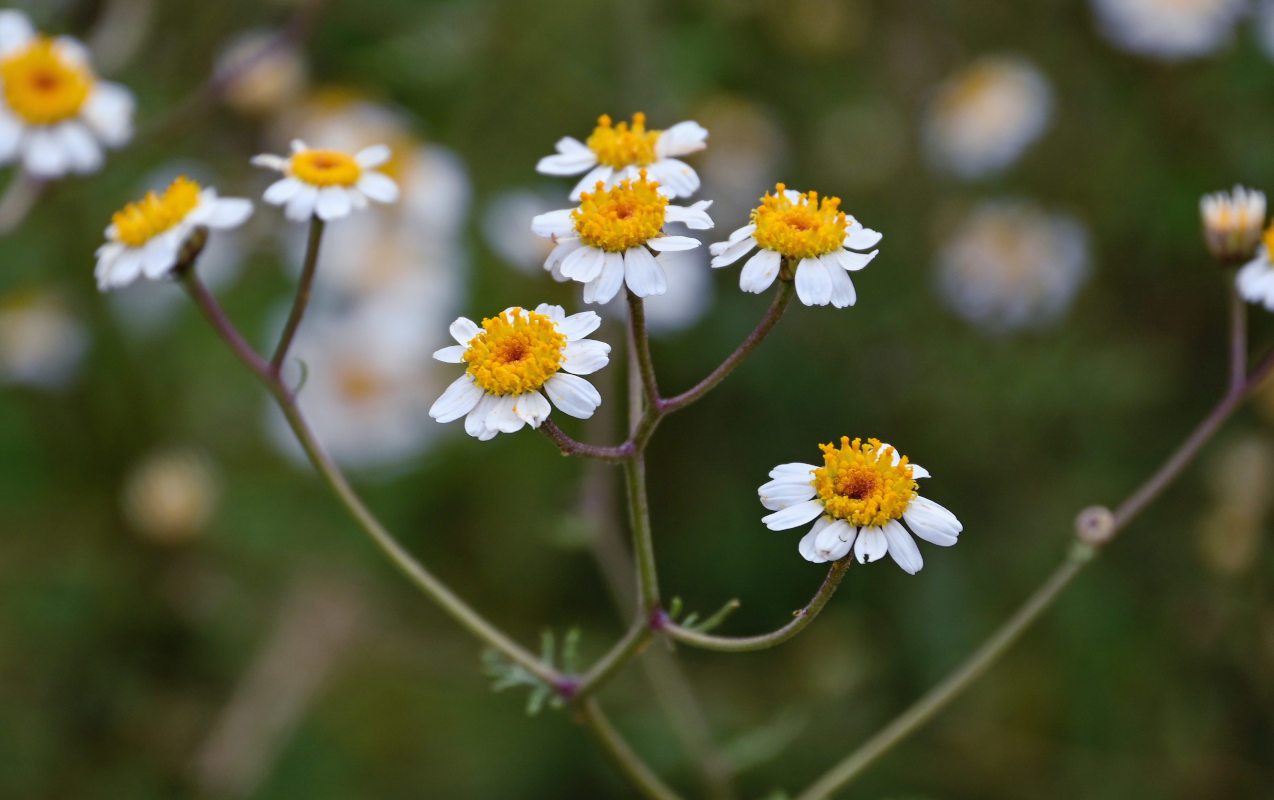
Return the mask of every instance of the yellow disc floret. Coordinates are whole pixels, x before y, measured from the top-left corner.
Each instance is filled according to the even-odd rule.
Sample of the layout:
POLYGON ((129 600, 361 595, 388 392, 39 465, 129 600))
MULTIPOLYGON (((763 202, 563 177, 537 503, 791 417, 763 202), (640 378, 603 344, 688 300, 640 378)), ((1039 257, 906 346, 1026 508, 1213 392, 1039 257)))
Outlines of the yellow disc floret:
POLYGON ((824 466, 814 470, 812 484, 828 515, 836 519, 843 519, 851 525, 861 527, 879 527, 901 516, 916 494, 917 485, 913 479, 913 469, 904 455, 893 465, 894 449, 873 438, 864 441, 859 438, 842 437, 839 449, 832 443, 819 445, 824 454, 824 466))
POLYGON ((289 164, 291 174, 303 182, 319 187, 332 186, 350 187, 357 183, 362 174, 362 169, 353 157, 343 152, 332 150, 302 150, 292 155, 289 164))
POLYGON ((767 193, 761 200, 761 205, 752 212, 751 219, 756 228, 753 237, 761 247, 794 259, 817 257, 834 251, 842 247, 850 221, 846 214, 839 209, 840 197, 824 197, 821 201, 815 191, 800 196, 795 203, 787 198, 785 184, 778 183, 774 195, 767 193))
POLYGON ((634 113, 631 128, 625 121, 613 126, 609 115, 601 115, 597 126, 586 142, 587 146, 595 153, 600 164, 619 169, 630 166, 648 166, 656 160, 655 145, 660 134, 658 130, 647 131, 645 127, 645 113, 634 113))
POLYGON ((600 180, 592 193, 582 193, 580 206, 571 213, 575 229, 584 244, 610 252, 622 252, 630 248, 643 245, 648 241, 662 234, 668 200, 657 191, 658 182, 648 181, 644 169, 637 180, 626 180, 606 191, 600 180))
POLYGON ((86 67, 68 59, 59 52, 54 41, 46 37, 37 37, 32 43, 0 62, 0 82, 9 108, 26 122, 33 125, 49 125, 77 116, 89 95, 94 83, 94 76, 86 67))
POLYGON ((483 330, 470 341, 462 359, 468 364, 467 372, 486 393, 497 395, 517 395, 538 389, 560 369, 566 339, 548 316, 518 308, 512 308, 493 318, 483 319, 483 330))
POLYGON ((112 221, 117 239, 131 247, 141 246, 155 236, 168 230, 180 222, 199 204, 200 185, 181 175, 160 195, 152 191, 139 201, 129 204, 113 215, 112 221))
POLYGON ((1263 243, 1266 247, 1271 258, 1274 259, 1274 219, 1272 219, 1270 224, 1265 230, 1261 237, 1263 243))

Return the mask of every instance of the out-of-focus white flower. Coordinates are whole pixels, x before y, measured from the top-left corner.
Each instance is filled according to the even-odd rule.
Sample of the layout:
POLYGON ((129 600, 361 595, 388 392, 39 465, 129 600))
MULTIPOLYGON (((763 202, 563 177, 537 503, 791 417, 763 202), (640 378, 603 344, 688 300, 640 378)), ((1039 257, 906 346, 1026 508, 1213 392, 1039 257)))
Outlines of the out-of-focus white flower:
POLYGON ((0 384, 9 383, 30 385, 48 389, 56 389, 67 384, 77 372, 89 343, 87 332, 78 319, 72 315, 58 295, 45 289, 10 294, 0 298, 0 384))
POLYGON ((252 213, 252 202, 239 198, 219 198, 214 187, 205 187, 181 175, 161 195, 153 192, 115 213, 106 231, 107 242, 97 249, 95 274, 99 289, 104 291, 124 286, 143 276, 153 280, 167 277, 177 264, 183 247, 192 233, 201 228, 230 229, 240 226, 252 213))
POLYGON ((668 291, 662 295, 645 298, 644 307, 647 330, 654 336, 668 335, 687 328, 699 320, 710 306, 715 292, 708 264, 708 254, 706 248, 695 249, 667 253, 662 261, 668 283, 668 291))
POLYGON ((1203 561, 1213 572, 1226 576, 1242 573, 1253 566, 1268 528, 1267 522, 1274 498, 1268 489, 1274 477, 1274 448, 1268 438, 1249 436, 1229 443, 1213 457, 1206 473, 1210 497, 1199 503, 1200 513, 1197 544, 1203 561))
POLYGON ((669 235, 663 231, 665 223, 681 223, 692 229, 705 230, 714 225, 706 210, 712 201, 700 201, 689 207, 670 205, 655 182, 648 180, 644 169, 636 179, 625 179, 608 190, 598 181, 595 191, 584 193, 578 208, 557 210, 536 216, 531 223, 532 231, 557 243, 544 265, 558 280, 571 279, 584 283, 583 300, 589 303, 607 303, 625 285, 639 298, 667 292, 667 277, 661 263, 666 253, 696 248, 701 243, 693 237, 669 235))
POLYGON ((499 193, 487 203, 481 222, 481 229, 488 246, 504 261, 523 271, 531 271, 543 265, 555 246, 553 241, 537 235, 529 229, 526 221, 555 209, 560 203, 547 195, 528 190, 512 189, 499 193))
POLYGON ((756 187, 773 185, 781 174, 781 168, 786 159, 787 143, 781 127, 773 115, 763 106, 737 97, 722 95, 710 99, 696 109, 696 116, 713 132, 713 146, 698 157, 698 171, 703 181, 703 194, 713 199, 714 215, 719 219, 736 219, 748 213, 756 202, 756 187))
POLYGON ((631 127, 624 121, 615 126, 608 115, 601 116, 596 127, 585 143, 571 137, 564 137, 556 143, 557 154, 541 158, 535 169, 542 174, 566 176, 586 173, 571 192, 570 199, 578 201, 585 190, 591 189, 600 181, 607 190, 625 180, 634 180, 642 170, 659 184, 661 192, 670 198, 687 197, 699 189, 700 181, 694 170, 676 157, 692 154, 706 148, 707 130, 694 121, 681 122, 663 131, 646 129, 644 113, 634 113, 631 127))
POLYGON ((832 443, 819 446, 824 455, 824 466, 797 463, 781 464, 770 472, 771 480, 758 489, 762 504, 773 512, 761 520, 772 530, 785 530, 815 521, 812 529, 799 541, 799 554, 813 563, 840 560, 853 551, 860 564, 875 561, 888 553, 903 570, 913 575, 923 567, 923 559, 911 535, 940 546, 955 545, 963 525, 945 507, 918 495, 916 479, 929 477, 928 471, 899 454, 896 449, 873 438, 865 441, 842 436, 839 449, 832 443))
POLYGON ((134 102, 131 92, 119 85, 97 79, 90 66, 88 53, 81 43, 69 37, 48 38, 37 33, 26 16, 14 10, 0 10, 0 166, 20 159, 26 172, 36 178, 56 178, 71 172, 92 173, 103 164, 103 147, 120 147, 130 139, 134 102))
POLYGON ((1231 192, 1218 192, 1206 195, 1200 199, 1200 211, 1205 241, 1211 255, 1224 264, 1242 263, 1251 259, 1260 240, 1266 212, 1266 198, 1263 192, 1252 190, 1236 185, 1231 192))
POLYGON ((307 221, 313 216, 326 222, 348 216, 352 211, 367 208, 369 199, 381 203, 394 203, 399 197, 398 186, 390 177, 374 169, 389 161, 391 152, 387 145, 375 145, 364 148, 352 155, 342 151, 326 149, 312 149, 299 139, 291 143, 291 155, 287 157, 265 154, 253 156, 252 164, 281 172, 284 176, 267 188, 263 196, 267 203, 285 207, 285 216, 294 221, 307 221))
POLYGON ((170 545, 182 544, 194 538, 204 530, 216 507, 219 495, 218 479, 209 460, 201 451, 182 447, 174 447, 154 452, 134 468, 127 477, 122 496, 122 504, 125 515, 131 525, 140 535, 159 544, 170 545))
POLYGON ((734 231, 726 241, 711 245, 712 267, 719 268, 733 264, 756 247, 760 249, 743 266, 740 277, 740 289, 754 293, 765 292, 780 274, 785 260, 796 265, 794 278, 798 299, 807 306, 831 304, 840 309, 856 303, 856 291, 847 272, 863 269, 878 253, 878 249, 867 253, 853 252, 875 246, 883 236, 879 232, 869 229, 840 210, 840 197, 818 197, 816 192, 798 193, 779 183, 774 194, 767 193, 753 212, 751 223, 734 231))
POLYGON ((1271 260, 1271 254, 1274 250, 1274 220, 1262 235, 1262 240, 1253 259, 1238 270, 1235 277, 1237 290, 1241 297, 1248 302, 1263 305, 1268 311, 1274 311, 1274 264, 1271 260))
POLYGON ((1246 9, 1246 0, 1090 0, 1103 33, 1116 46, 1127 51, 1168 61, 1205 56, 1230 40, 1234 26, 1246 9))
POLYGON ((465 432, 481 440, 489 440, 499 433, 512 433, 527 425, 537 429, 551 411, 550 401, 567 415, 587 420, 601 403, 601 397, 593 385, 579 376, 594 373, 608 364, 610 345, 585 338, 600 325, 600 316, 590 311, 567 316, 560 306, 541 304, 534 312, 514 306, 495 317, 484 319, 481 326, 462 316, 449 329, 458 344, 439 349, 433 356, 444 363, 466 363, 466 373, 453 382, 429 410, 430 416, 444 423, 465 417, 465 432))
POLYGON ((939 251, 936 262, 936 282, 945 303, 962 318, 992 332, 1047 325, 1066 310, 1089 272, 1088 239, 1081 225, 1069 217, 1048 213, 1033 205, 1014 201, 990 201, 977 206, 961 223, 939 251))
POLYGON ((304 57, 294 42, 276 31, 254 30, 239 34, 228 43, 217 58, 215 74, 226 79, 221 93, 228 106, 241 113, 251 115, 263 115, 275 112, 282 106, 301 94, 307 81, 308 68, 304 57))
POLYGON ((1052 93, 1044 76, 1034 66, 1020 58, 997 56, 980 59, 949 78, 937 87, 927 106, 923 124, 923 139, 930 158, 938 167, 964 178, 976 178, 1002 170, 1012 164, 1044 132, 1052 111, 1052 93))

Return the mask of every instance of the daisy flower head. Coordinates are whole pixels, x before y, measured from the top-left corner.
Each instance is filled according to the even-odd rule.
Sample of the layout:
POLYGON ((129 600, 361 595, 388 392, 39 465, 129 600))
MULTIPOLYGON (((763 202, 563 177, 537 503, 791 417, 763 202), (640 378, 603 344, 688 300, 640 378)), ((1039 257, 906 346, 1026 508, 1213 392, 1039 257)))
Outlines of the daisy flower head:
POLYGON ((105 234, 108 241, 98 248, 95 274, 99 289, 103 291, 123 287, 141 276, 154 280, 168 276, 181 259, 183 249, 192 236, 202 229, 230 229, 240 226, 252 213, 252 204, 247 199, 218 197, 216 190, 180 176, 163 193, 149 192, 140 200, 128 204, 113 215, 105 234))
POLYGON ((1263 233, 1261 243, 1254 258, 1238 270, 1235 277, 1237 290, 1242 298, 1248 302, 1262 305, 1268 310, 1274 312, 1274 264, 1270 255, 1274 252, 1274 221, 1263 233))
POLYGON ((1222 191, 1206 195, 1200 199, 1200 211, 1205 241, 1211 255, 1220 263, 1229 265, 1243 263, 1251 259, 1261 239, 1261 233, 1266 213, 1266 198, 1263 192, 1236 185, 1231 192, 1222 191))
POLYGON ((664 266, 668 253, 693 249, 701 244, 695 237, 667 235, 663 229, 666 223, 681 223, 692 229, 709 229, 714 225, 706 210, 712 201, 700 201, 688 207, 673 205, 659 190, 659 184, 649 179, 645 170, 641 170, 635 179, 626 179, 607 189, 599 179, 594 191, 584 193, 577 208, 552 211, 533 217, 531 228, 537 235, 552 239, 556 244, 545 262, 545 268, 558 280, 574 279, 584 284, 583 300, 589 303, 608 303, 625 284, 638 298, 664 294, 669 286, 664 266))
POLYGON ((467 364, 465 374, 451 384, 429 410, 429 415, 443 424, 465 416, 465 432, 481 440, 491 439, 498 433, 512 433, 527 425, 537 429, 551 411, 550 401, 566 414, 581 419, 590 418, 602 400, 593 385, 579 376, 593 373, 608 364, 610 345, 585 338, 600 325, 600 316, 590 311, 567 316, 559 305, 540 304, 533 312, 515 306, 477 324, 462 316, 452 324, 449 331, 458 344, 440 349, 433 356, 442 362, 467 364))
POLYGON ((779 183, 774 194, 767 193, 751 214, 751 223, 733 232, 727 240, 710 246, 712 268, 729 266, 757 247, 757 252, 743 266, 740 277, 740 288, 751 293, 764 293, 781 273, 788 280, 783 264, 795 264, 794 282, 798 297, 806 306, 830 304, 840 309, 856 303, 856 292, 847 272, 861 270, 877 256, 878 249, 867 253, 857 252, 875 246, 883 236, 840 210, 840 197, 819 197, 816 192, 798 193, 779 183))
POLYGON ((99 80, 93 72, 85 46, 68 36, 52 38, 38 34, 27 17, 16 10, 0 10, 0 165, 20 160, 27 173, 38 179, 56 178, 69 173, 92 173, 103 163, 103 147, 120 147, 130 138, 134 103, 131 93, 121 85, 99 80))
POLYGON ((1103 33, 1115 46, 1127 51, 1167 61, 1174 61, 1207 55, 1228 41, 1238 20, 1247 10, 1247 0, 1090 0, 1103 33))
POLYGON ((569 199, 579 201, 584 191, 600 181, 607 189, 626 179, 635 179, 643 168, 658 184, 660 192, 671 198, 687 197, 698 190, 701 181, 695 171, 678 157, 705 150, 708 131, 694 121, 682 121, 665 130, 646 130, 644 113, 633 114, 631 126, 625 122, 614 124, 608 115, 601 116, 595 129, 584 143, 572 137, 564 137, 556 143, 557 154, 541 158, 535 169, 542 174, 566 176, 586 173, 572 191, 569 199))
POLYGON ((286 216, 293 221, 305 221, 314 216, 325 222, 345 217, 353 211, 367 208, 369 199, 382 203, 392 203, 398 199, 399 192, 397 184, 385 174, 374 169, 390 161, 391 151, 386 145, 376 145, 365 148, 352 155, 339 150, 311 149, 302 140, 293 140, 289 157, 266 154, 253 156, 252 164, 281 172, 285 176, 269 186, 262 197, 267 203, 284 207, 286 216))
POLYGON ((913 575, 923 567, 923 560, 912 535, 939 546, 955 545, 963 526, 947 508, 918 495, 916 479, 929 477, 928 471, 898 453, 896 449, 875 439, 841 437, 839 448, 833 443, 821 445, 823 466, 800 463, 780 464, 769 473, 772 480, 759 487, 760 502, 773 512, 761 520, 771 530, 784 530, 815 522, 798 544, 800 555, 815 564, 842 559, 852 551, 860 563, 874 562, 888 553, 903 570, 913 575))

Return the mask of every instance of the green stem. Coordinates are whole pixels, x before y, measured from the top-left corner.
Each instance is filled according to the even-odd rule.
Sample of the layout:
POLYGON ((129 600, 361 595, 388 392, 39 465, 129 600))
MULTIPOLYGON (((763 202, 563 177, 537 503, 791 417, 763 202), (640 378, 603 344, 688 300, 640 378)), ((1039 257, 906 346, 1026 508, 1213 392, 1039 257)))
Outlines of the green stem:
POLYGON ((744 652, 770 648, 789 640, 806 628, 822 610, 835 592, 852 562, 852 556, 847 556, 833 564, 818 591, 806 606, 794 613, 794 619, 786 625, 770 633, 747 637, 730 637, 713 635, 685 628, 675 624, 661 613, 655 627, 666 632, 674 640, 696 647, 726 652, 744 652))
POLYGON ((624 463, 625 476, 629 502, 634 548, 634 554, 637 566, 639 593, 639 615, 645 617, 659 607, 659 594, 648 503, 646 491, 646 481, 643 455, 638 453, 624 463))
POLYGON ((630 290, 626 290, 629 307, 629 334, 632 340, 639 370, 647 412, 660 406, 660 400, 650 347, 642 299, 630 290))
POLYGON ((624 636, 582 676, 573 694, 573 699, 581 699, 590 695, 606 682, 623 666, 639 653, 652 637, 652 629, 644 618, 639 616, 633 622, 624 636))
POLYGON ((639 757, 609 722, 594 698, 588 698, 579 708, 579 718, 593 734, 615 765, 648 800, 679 800, 679 796, 663 782, 639 757))
POLYGON ((317 215, 311 218, 304 261, 295 299, 290 314, 271 361, 271 371, 276 375, 280 371, 307 307, 316 270, 321 239, 324 229, 324 223, 317 215))

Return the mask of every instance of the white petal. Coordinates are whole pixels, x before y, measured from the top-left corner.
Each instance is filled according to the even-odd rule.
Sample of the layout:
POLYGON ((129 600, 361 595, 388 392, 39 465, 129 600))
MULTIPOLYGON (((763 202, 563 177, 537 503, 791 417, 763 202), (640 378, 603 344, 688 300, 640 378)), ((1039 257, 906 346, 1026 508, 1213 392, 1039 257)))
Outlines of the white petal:
POLYGON ((558 331, 567 337, 568 342, 581 339, 596 330, 601 325, 601 317, 593 311, 584 311, 565 317, 563 321, 558 324, 558 331))
POLYGON ((962 529, 961 523, 948 509, 931 500, 918 496, 909 503, 903 517, 904 521, 919 538, 939 546, 950 546, 955 544, 962 529))
POLYGON ((23 125, 14 117, 0 107, 0 164, 8 163, 16 157, 23 133, 23 125))
POLYGON ((282 205, 288 201, 306 185, 292 176, 287 176, 276 181, 267 188, 263 195, 263 201, 273 205, 282 205))
POLYGON ((829 519, 825 517, 820 517, 815 523, 812 529, 803 536, 798 545, 798 552, 808 561, 815 563, 825 563, 827 559, 823 558, 817 551, 815 547, 815 542, 819 534, 823 527, 830 523, 829 519))
POLYGON ((537 215, 531 220, 531 231, 537 235, 543 237, 561 236, 574 233, 574 223, 571 217, 574 209, 560 209, 537 215))
POLYGON ((854 545, 854 552, 859 563, 868 563, 876 561, 888 552, 888 541, 880 528, 874 527, 865 527, 860 530, 854 545))
POLYGON ((486 423, 489 427, 493 427, 504 433, 512 433, 518 431, 525 425, 525 421, 516 411, 518 401, 521 396, 507 395, 497 398, 487 419, 486 423))
POLYGON ((449 327, 449 332, 458 344, 468 346, 472 339, 482 332, 482 328, 472 320, 465 317, 458 317, 449 327))
POLYGON ((253 206, 250 201, 240 198, 219 198, 214 201, 207 217, 201 224, 214 229, 233 229, 243 224, 252 214, 253 206))
POLYGON ((558 372, 546 381, 543 388, 554 405, 568 415, 582 419, 590 418, 601 402, 601 396, 592 384, 582 378, 563 372, 558 372))
POLYGON ((352 208, 352 204, 349 193, 344 187, 336 186, 325 186, 318 191, 315 207, 315 214, 324 221, 329 221, 341 218, 348 215, 352 208))
POLYGON ((802 303, 808 306, 819 306, 826 305, 831 301, 832 283, 831 276, 826 266, 821 260, 814 258, 804 258, 798 264, 795 275, 795 286, 798 297, 802 303))
POLYGON ((483 393, 465 417, 464 425, 466 433, 480 440, 488 440, 498 433, 498 429, 488 425, 488 421, 499 399, 498 396, 483 393))
POLYGON ((573 251, 585 245, 578 239, 573 238, 560 241, 549 254, 545 262, 545 269, 551 273, 556 280, 561 281, 569 280, 561 272, 561 262, 573 251))
POLYGON ((610 253, 588 246, 584 246, 570 253, 563 259, 560 271, 565 277, 584 282, 590 281, 597 277, 604 267, 609 256, 617 256, 617 254, 610 253))
POLYGON ((597 164, 597 158, 595 153, 585 146, 582 151, 565 152, 543 157, 537 162, 536 171, 542 174, 560 176, 574 175, 584 172, 597 164))
POLYGON ((538 391, 532 390, 517 396, 514 411, 518 417, 533 428, 537 428, 549 414, 551 410, 550 402, 538 391))
POLYGON ((792 505, 810 500, 815 496, 816 490, 808 477, 802 482, 794 482, 789 480, 777 479, 766 483, 759 487, 758 492, 760 500, 765 508, 772 511, 779 511, 792 505))
POLYGON ((592 281, 585 284, 583 298, 584 302, 603 304, 609 302, 618 292, 624 283, 625 274, 622 257, 618 259, 606 260, 602 272, 592 281))
POLYGON ((667 277, 659 261, 643 246, 629 248, 623 255, 626 285, 638 297, 663 295, 667 290, 667 277))
POLYGON ((289 166, 289 159, 273 154, 259 154, 252 157, 249 162, 253 165, 282 172, 286 172, 289 166))
POLYGON ((670 198, 687 197, 694 194, 700 188, 700 180, 695 171, 687 164, 675 158, 664 158, 651 165, 647 170, 650 179, 657 181, 662 189, 666 190, 665 194, 670 198))
POLYGON ((921 466, 911 461, 909 465, 912 469, 912 475, 913 479, 922 479, 931 477, 929 471, 921 466))
POLYGON ((567 136, 558 140, 555 144, 555 150, 560 154, 578 154, 586 152, 591 153, 593 152, 585 143, 573 137, 567 136))
POLYGON ((0 56, 6 55, 11 51, 26 46, 35 35, 35 29, 27 16, 20 11, 8 9, 0 10, 0 56))
POLYGON ((108 82, 100 81, 96 83, 82 110, 82 116, 100 139, 109 147, 120 147, 131 138, 135 101, 131 92, 122 86, 108 82))
POLYGON ((569 341, 563 349, 562 369, 577 375, 585 375, 590 374, 606 366, 609 359, 610 345, 599 341, 584 339, 583 340, 569 341))
POLYGON ((661 252, 665 252, 684 251, 693 249, 697 247, 701 244, 698 239, 686 236, 680 236, 664 235, 649 240, 648 244, 651 249, 661 252))
POLYGON ((133 282, 141 275, 143 260, 142 250, 135 248, 127 248, 113 262, 105 267, 102 275, 99 275, 99 289, 119 288, 133 282))
POLYGON ((816 466, 799 462, 792 462, 777 466, 769 472, 769 476, 776 479, 799 480, 803 480, 808 481, 812 479, 812 474, 817 468, 816 466))
POLYGON ((910 574, 916 574, 923 566, 923 558, 914 540, 902 525, 895 520, 890 520, 883 528, 884 535, 888 542, 889 554, 904 571, 910 574))
POLYGON ((614 175, 611 167, 604 165, 599 165, 588 172, 574 187, 569 197, 571 201, 579 201, 584 192, 593 192, 598 181, 607 184, 614 175))
POLYGON ((755 241, 748 235, 732 243, 727 243, 725 247, 718 249, 710 262, 712 267, 717 268, 726 266, 733 263, 757 246, 755 241))
POLYGON ((433 353, 433 357, 437 360, 448 363, 463 363, 463 356, 467 349, 465 345, 452 345, 439 349, 433 353))
POLYGON ((706 230, 715 226, 711 218, 707 213, 707 209, 713 204, 711 200, 702 200, 688 207, 670 205, 666 207, 665 221, 669 223, 681 223, 694 230, 706 230))
POLYGON ((809 500, 804 502, 792 505, 763 517, 761 521, 771 530, 784 530, 807 523, 822 514, 824 510, 823 504, 817 500, 809 500))
POLYGON ((292 221, 304 222, 309 220, 313 215, 319 192, 317 187, 303 183, 300 189, 287 201, 285 209, 285 216, 292 221))
POLYGON ((776 251, 761 249, 745 263, 740 274, 739 286, 744 291, 754 293, 762 293, 772 285, 780 270, 782 262, 782 256, 776 251))
POLYGON ((85 126, 73 121, 61 124, 54 129, 72 170, 81 174, 93 172, 100 168, 103 162, 103 154, 100 146, 85 126))
POLYGON ((843 308, 853 306, 856 301, 856 291, 848 272, 841 268, 834 256, 829 254, 822 257, 823 263, 832 282, 831 303, 835 308, 843 308))
POLYGON ((143 260, 142 267, 143 273, 147 278, 156 279, 163 277, 175 264, 182 240, 173 234, 183 229, 179 228, 151 238, 141 249, 143 260))
POLYGON ((545 303, 541 303, 534 309, 535 313, 546 316, 560 329, 560 325, 565 319, 565 314, 564 309, 560 305, 545 303))
POLYGON ((69 165, 69 160, 60 142, 49 128, 35 128, 30 131, 27 137, 23 155, 24 167, 29 174, 37 178, 55 178, 65 174, 69 165))
POLYGON ((383 173, 370 171, 362 175, 356 185, 357 189, 367 197, 379 203, 395 203, 399 196, 399 188, 396 182, 383 173))
POLYGON ((388 162, 392 157, 392 152, 390 148, 382 143, 364 148, 355 154, 354 159, 357 164, 365 170, 371 170, 388 162))
POLYGON ((833 254, 836 258, 841 268, 850 271, 857 271, 868 265, 878 254, 880 250, 874 250, 868 253, 856 253, 841 248, 836 250, 833 254))
POLYGON ((882 233, 864 227, 856 221, 849 227, 842 246, 858 250, 864 250, 875 246, 882 238, 882 233))
POLYGON ((849 554, 857 531, 843 520, 836 520, 822 528, 815 540, 814 544, 815 550, 819 556, 828 561, 838 560, 849 554))
POLYGON ((683 121, 663 130, 656 142, 656 153, 659 157, 687 155, 705 149, 708 131, 695 121, 683 121))

